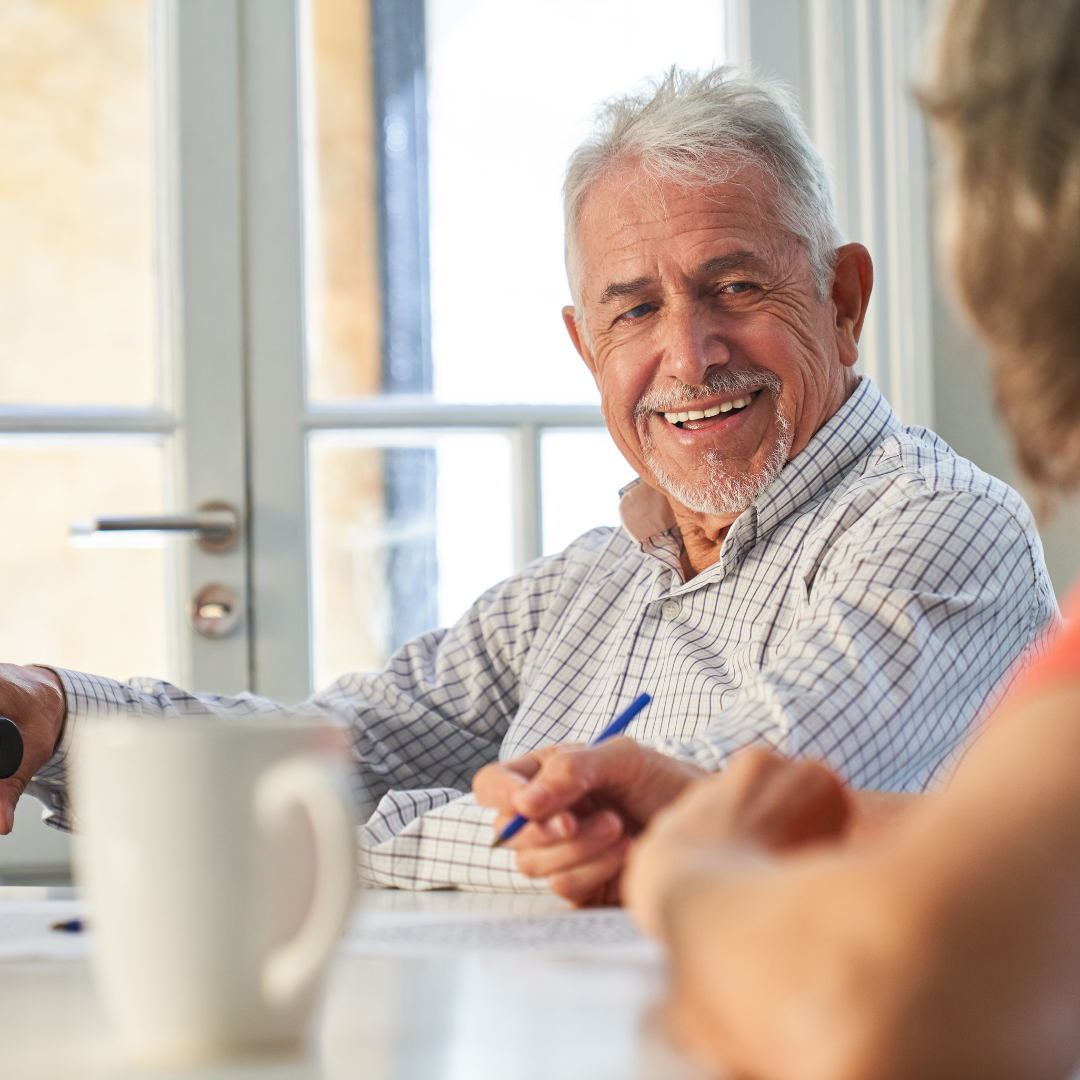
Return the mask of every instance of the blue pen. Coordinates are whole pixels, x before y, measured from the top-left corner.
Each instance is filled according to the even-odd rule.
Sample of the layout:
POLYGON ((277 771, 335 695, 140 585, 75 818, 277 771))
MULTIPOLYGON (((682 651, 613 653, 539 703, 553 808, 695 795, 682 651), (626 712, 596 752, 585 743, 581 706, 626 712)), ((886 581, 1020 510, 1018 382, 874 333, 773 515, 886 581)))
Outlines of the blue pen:
MULTIPOLYGON (((589 746, 594 747, 613 737, 622 733, 651 700, 649 693, 643 693, 633 701, 629 707, 612 721, 597 737, 590 742, 589 746)), ((514 817, 492 843, 491 847, 496 848, 514 836, 528 823, 528 819, 519 814, 514 817)))

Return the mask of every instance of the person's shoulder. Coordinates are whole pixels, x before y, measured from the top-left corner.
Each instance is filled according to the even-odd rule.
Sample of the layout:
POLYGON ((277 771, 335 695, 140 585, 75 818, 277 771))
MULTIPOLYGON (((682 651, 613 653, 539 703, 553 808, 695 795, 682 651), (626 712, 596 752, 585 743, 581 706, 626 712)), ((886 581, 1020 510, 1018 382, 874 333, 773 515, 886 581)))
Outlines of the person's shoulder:
POLYGON ((615 563, 640 550, 638 545, 620 526, 601 526, 590 529, 576 538, 561 550, 542 557, 531 564, 538 574, 561 574, 577 569, 590 569, 615 563))
POLYGON ((959 454, 943 439, 930 429, 914 426, 903 428, 889 435, 862 460, 851 485, 852 492, 877 490, 887 502, 956 494, 958 502, 976 501, 983 506, 994 505, 1017 522, 1024 531, 1035 530, 1034 518, 1023 498, 1005 482, 983 470, 973 462, 959 454))
POLYGON ((492 595, 498 594, 546 592, 589 577, 597 572, 604 573, 640 551, 639 546, 620 526, 601 526, 588 530, 559 551, 538 557, 488 592, 492 595))

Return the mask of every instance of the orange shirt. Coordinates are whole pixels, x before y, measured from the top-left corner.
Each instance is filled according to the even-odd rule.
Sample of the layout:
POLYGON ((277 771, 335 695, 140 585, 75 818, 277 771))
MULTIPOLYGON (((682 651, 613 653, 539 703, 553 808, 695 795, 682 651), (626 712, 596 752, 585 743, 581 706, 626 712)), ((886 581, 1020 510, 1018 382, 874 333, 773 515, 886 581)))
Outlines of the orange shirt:
POLYGON ((1080 579, 1072 587, 1061 606, 1065 621, 1056 631, 1048 649, 1022 677, 1009 697, 1014 697, 1017 692, 1025 692, 1048 682, 1080 680, 1080 579))

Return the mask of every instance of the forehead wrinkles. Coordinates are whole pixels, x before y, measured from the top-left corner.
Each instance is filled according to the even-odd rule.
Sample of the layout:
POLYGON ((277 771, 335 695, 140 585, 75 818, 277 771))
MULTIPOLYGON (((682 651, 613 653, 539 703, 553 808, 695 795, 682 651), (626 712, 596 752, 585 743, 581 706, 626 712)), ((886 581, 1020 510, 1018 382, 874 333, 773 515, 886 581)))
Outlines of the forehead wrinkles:
POLYGON ((763 262, 772 263, 780 270, 785 247, 799 243, 784 230, 770 198, 749 177, 702 189, 629 180, 603 181, 591 191, 583 207, 580 242, 584 274, 582 284, 583 299, 594 302, 609 283, 653 276, 663 285, 669 283, 664 264, 678 259, 688 272, 718 254, 713 248, 727 240, 737 246, 752 248, 763 262))
POLYGON ((668 227, 674 218, 685 214, 706 212, 708 203, 720 214, 729 211, 733 199, 745 203, 734 212, 744 216, 755 217, 760 225, 782 229, 782 216, 776 201, 778 192, 770 190, 767 176, 753 163, 733 164, 728 176, 720 182, 704 183, 687 176, 685 181, 655 178, 633 168, 628 168, 599 180, 588 193, 580 210, 579 225, 583 229, 589 225, 596 226, 607 219, 610 223, 605 231, 610 233, 631 224, 653 223, 658 229, 668 227))

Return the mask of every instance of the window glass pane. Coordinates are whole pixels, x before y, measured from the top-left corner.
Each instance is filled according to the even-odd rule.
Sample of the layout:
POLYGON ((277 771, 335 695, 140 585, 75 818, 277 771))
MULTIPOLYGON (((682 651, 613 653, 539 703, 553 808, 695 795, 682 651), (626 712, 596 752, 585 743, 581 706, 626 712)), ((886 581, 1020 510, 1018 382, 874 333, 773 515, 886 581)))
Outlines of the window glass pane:
POLYGON ((152 405, 157 393, 154 316, 152 152, 147 0, 22 0, 0 6, 0 275, 0 403, 152 405))
MULTIPOLYGON (((598 393, 568 338, 560 314, 569 299, 562 256, 561 177, 568 155, 585 133, 596 103, 676 64, 691 68, 711 66, 723 57, 723 4, 718 0, 668 0, 660 16, 653 0, 548 0, 541 4, 508 3, 503 0, 374 0, 378 18, 398 20, 378 34, 379 59, 372 55, 372 0, 308 0, 306 5, 305 152, 306 162, 310 397, 321 402, 375 394, 387 388, 458 402, 592 403, 598 393), (409 229, 401 222, 411 213, 429 233, 431 373, 397 378, 392 335, 388 375, 383 374, 377 192, 379 169, 376 139, 391 168, 414 167, 427 178, 427 200, 407 184, 391 193, 384 213, 403 245, 388 252, 388 275, 396 258, 409 256, 409 229), (417 121, 407 96, 423 84, 423 69, 410 80, 409 33, 426 38, 427 117, 417 121), (376 68, 385 72, 386 116, 376 121, 376 68)), ((404 341, 426 336, 417 294, 401 336, 404 341)))
POLYGON ((137 674, 171 678, 175 673, 168 640, 167 543, 159 534, 129 533, 73 538, 68 534, 71 520, 111 514, 161 514, 164 445, 150 437, 0 435, 0 504, 7 508, 7 526, 0 531, 0 578, 4 583, 0 620, 0 655, 7 661, 22 663, 43 662, 125 679, 137 674))
POLYGON ((503 0, 427 0, 430 193, 431 321, 435 393, 440 399, 494 402, 595 402, 598 392, 563 328, 561 308, 570 301, 563 263, 563 233, 560 188, 567 157, 583 136, 596 103, 676 64, 692 68, 712 65, 723 57, 723 4, 718 0, 668 0, 659 8, 654 0, 548 0, 543 4, 507 3, 503 0))
POLYGON ((486 588, 511 574, 513 555, 510 440, 504 431, 410 431, 333 431, 313 434, 309 444, 312 546, 313 639, 315 684, 321 687, 345 672, 380 668, 394 648, 420 632, 455 621, 486 588))
POLYGON ((600 526, 620 524, 618 491, 637 477, 606 431, 590 429, 553 429, 544 431, 541 436, 542 492, 542 541, 544 554, 557 553, 587 530, 600 526))
POLYGON ((306 44, 304 71, 306 197, 305 220, 309 395, 317 401, 354 398, 379 393, 381 386, 380 307, 371 46, 371 18, 368 0, 311 0, 303 7, 306 44))

